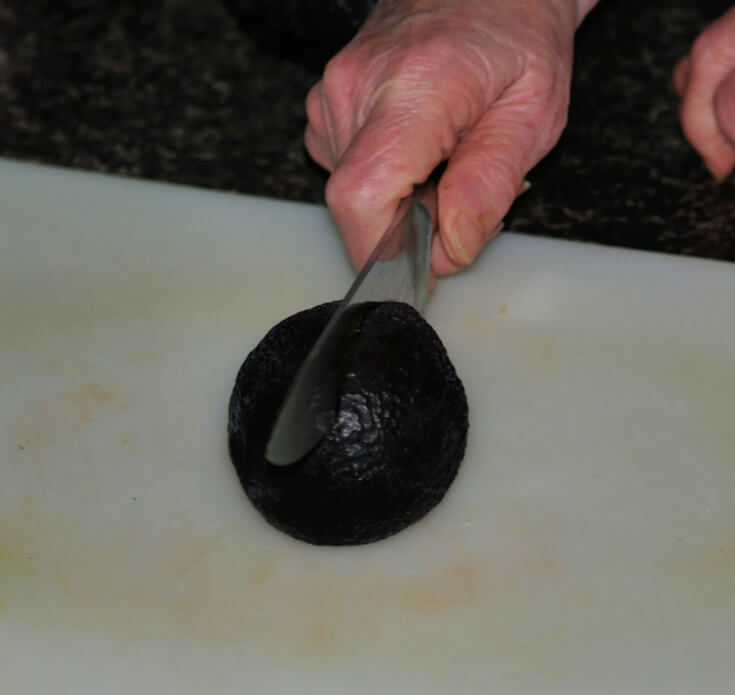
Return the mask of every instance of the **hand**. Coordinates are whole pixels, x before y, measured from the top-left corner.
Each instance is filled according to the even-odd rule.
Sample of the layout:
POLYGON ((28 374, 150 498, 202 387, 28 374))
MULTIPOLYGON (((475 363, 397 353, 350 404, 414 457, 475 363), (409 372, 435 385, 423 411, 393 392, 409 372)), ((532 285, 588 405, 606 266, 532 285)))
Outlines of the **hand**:
POLYGON ((674 82, 676 90, 682 100, 680 117, 685 136, 702 157, 707 167, 717 179, 723 179, 735 168, 735 7, 706 29, 694 42, 690 54, 679 61, 674 72, 674 82))
POLYGON ((556 143, 566 122, 569 94, 574 31, 595 0, 380 0, 356 37, 327 64, 323 78, 308 94, 306 145, 314 160, 331 171, 325 195, 354 265, 359 269, 391 220, 400 202, 442 162, 448 162, 438 186, 438 227, 432 251, 432 270, 438 274, 450 273, 470 264, 495 231, 523 186, 524 176, 556 143))

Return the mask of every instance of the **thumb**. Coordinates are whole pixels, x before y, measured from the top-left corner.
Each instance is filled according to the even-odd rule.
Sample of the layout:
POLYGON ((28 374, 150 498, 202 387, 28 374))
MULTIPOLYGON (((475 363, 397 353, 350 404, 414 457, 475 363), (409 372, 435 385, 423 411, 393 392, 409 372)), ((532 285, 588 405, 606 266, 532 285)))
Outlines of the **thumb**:
POLYGON ((517 103, 502 100, 485 114, 472 131, 460 141, 439 184, 439 218, 440 240, 436 240, 432 255, 432 264, 438 275, 450 273, 471 264, 482 248, 501 228, 503 218, 518 195, 524 190, 523 179, 525 174, 556 142, 564 124, 564 112, 560 110, 557 117, 547 102, 531 105, 519 95, 517 103))
POLYGON ((732 145, 735 146, 735 69, 733 69, 725 78, 718 87, 715 93, 714 103, 716 116, 719 128, 724 137, 729 140, 732 145))

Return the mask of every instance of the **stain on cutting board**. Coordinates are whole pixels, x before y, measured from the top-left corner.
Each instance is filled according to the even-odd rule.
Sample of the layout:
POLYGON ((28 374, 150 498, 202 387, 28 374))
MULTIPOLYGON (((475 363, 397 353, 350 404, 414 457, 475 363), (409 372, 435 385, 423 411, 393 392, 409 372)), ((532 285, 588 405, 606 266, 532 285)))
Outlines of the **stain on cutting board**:
MULTIPOLYGON (((490 517, 498 526, 477 528, 460 519, 461 497, 451 500, 441 522, 358 552, 314 548, 285 539, 254 517, 205 537, 183 511, 174 509, 162 527, 147 526, 131 506, 129 520, 90 530, 78 515, 53 518, 30 495, 23 499, 15 513, 2 519, 0 582, 3 611, 21 610, 37 629, 62 629, 71 621, 77 630, 103 630, 122 649, 169 635, 210 644, 240 643, 248 649, 278 654, 283 658, 348 663, 353 659, 376 658, 382 663, 443 664, 452 669, 482 660, 485 667, 510 678, 514 670, 533 669, 536 676, 555 677, 572 668, 583 653, 627 641, 666 640, 711 629, 730 620, 722 602, 735 599, 735 538, 725 547, 720 533, 714 545, 689 538, 645 556, 633 539, 626 542, 609 529, 609 554, 629 561, 604 569, 589 565, 606 554, 588 554, 582 559, 569 557, 563 520, 508 501, 490 517), (625 583, 636 579, 638 589, 630 594, 625 583), (484 554, 477 540, 489 533, 484 554)), ((705 536, 717 527, 696 529, 705 536)))
POLYGON ((269 527, 246 502, 226 453, 226 401, 241 360, 278 317, 335 296, 353 276, 322 210, 164 190, 123 195, 128 183, 74 177, 19 179, 2 211, 17 234, 6 235, 0 286, 15 301, 6 308, 13 332, 0 333, 0 645, 16 656, 9 670, 20 680, 36 666, 22 658, 46 658, 72 685, 96 683, 76 662, 95 652, 103 676, 123 667, 138 676, 174 683, 173 664, 185 684, 248 675, 264 690, 289 675, 284 692, 314 692, 336 670, 362 691, 401 692, 421 673, 424 692, 556 694, 650 692, 728 694, 732 691, 735 612, 735 478, 732 418, 735 402, 732 268, 503 235, 466 273, 444 280, 429 306, 428 319, 437 327, 467 387, 471 417, 467 456, 447 497, 428 517, 392 539, 358 549, 317 549, 291 540, 269 527), (28 198, 55 199, 60 191, 89 204, 49 208, 28 198))
POLYGON ((16 416, 13 428, 15 438, 26 446, 42 443, 48 445, 56 441, 68 442, 81 433, 84 428, 92 424, 95 418, 103 411, 111 409, 122 410, 127 408, 128 404, 122 396, 120 386, 116 384, 92 381, 52 391, 42 397, 37 397, 22 407, 16 416))
MULTIPOLYGON (((13 452, 10 465, 25 466, 23 494, 0 510, 0 599, 5 616, 18 615, 35 630, 103 631, 122 652, 167 637, 211 646, 238 644, 249 652, 326 665, 372 662, 453 673, 481 665, 488 677, 530 686, 529 678, 562 681, 577 669, 583 653, 597 674, 606 672, 608 651, 632 650, 654 641, 673 651, 692 634, 704 645, 727 632, 732 616, 727 609, 735 596, 734 550, 735 511, 715 504, 711 515, 692 515, 689 503, 677 509, 682 470, 660 469, 643 450, 635 480, 615 469, 556 460, 560 452, 548 451, 547 461, 524 457, 524 442, 507 429, 496 443, 494 425, 474 432, 456 487, 427 519, 391 540, 358 549, 317 549, 289 540, 266 525, 241 496, 218 435, 172 405, 165 409, 148 398, 145 410, 157 412, 155 426, 136 421, 136 380, 144 379, 154 394, 169 377, 144 371, 147 360, 126 362, 136 379, 111 381, 55 378, 13 419, 16 436, 33 436, 39 446, 13 452), (555 467, 560 485, 567 474, 576 476, 568 498, 536 475, 555 467), (96 451, 108 451, 117 468, 129 466, 131 480, 117 477, 96 451), (648 490, 653 497, 670 501, 662 508, 641 506, 648 490), (595 515, 580 511, 575 495, 591 501, 595 515), (166 479, 170 485, 153 494, 145 482, 166 479)), ((495 355, 519 355, 525 365, 543 365, 549 394, 557 378, 573 367, 589 370, 590 354, 606 365, 611 355, 575 336, 571 346, 551 337, 539 343, 557 356, 552 362, 539 353, 534 331, 524 324, 509 324, 508 333, 495 329, 495 355)), ((694 504, 735 484, 735 473, 724 466, 707 470, 718 491, 690 485, 694 504)), ((670 385, 675 365, 638 351, 647 373, 670 385)), ((190 387, 215 399, 220 387, 190 387)), ((707 385, 698 381, 693 392, 704 398, 707 385)), ((702 667, 705 655, 689 655, 702 667)))

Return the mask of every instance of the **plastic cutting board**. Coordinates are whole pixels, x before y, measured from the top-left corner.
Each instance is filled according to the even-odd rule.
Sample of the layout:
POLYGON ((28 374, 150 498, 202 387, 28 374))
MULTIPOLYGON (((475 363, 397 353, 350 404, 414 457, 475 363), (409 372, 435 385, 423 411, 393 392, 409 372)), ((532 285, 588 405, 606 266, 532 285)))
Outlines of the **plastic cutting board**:
POLYGON ((271 325, 292 312, 342 295, 353 275, 325 208, 81 173, 3 161, 0 169, 0 690, 9 694, 249 693, 266 694, 418 693, 730 695, 735 683, 735 265, 504 234, 469 271, 440 282, 426 314, 449 350, 469 395, 471 427, 466 459, 446 499, 426 519, 391 539, 361 548, 318 548, 294 541, 270 528, 251 507, 236 481, 226 450, 226 408, 234 377, 245 356, 271 325))

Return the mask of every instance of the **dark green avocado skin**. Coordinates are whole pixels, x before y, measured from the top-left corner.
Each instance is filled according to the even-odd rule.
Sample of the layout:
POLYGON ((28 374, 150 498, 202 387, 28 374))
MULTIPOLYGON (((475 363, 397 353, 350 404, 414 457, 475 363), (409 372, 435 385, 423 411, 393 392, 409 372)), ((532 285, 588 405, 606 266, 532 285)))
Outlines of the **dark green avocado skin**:
POLYGON ((319 545, 351 545, 373 542, 396 533, 423 517, 441 500, 454 479, 465 450, 468 427, 468 408, 464 388, 436 332, 410 305, 394 302, 363 304, 355 310, 354 328, 346 351, 338 413, 333 426, 316 447, 297 463, 284 467, 273 466, 264 458, 265 447, 287 387, 338 304, 334 301, 294 314, 274 326, 247 357, 239 372, 230 401, 228 435, 230 455, 244 489, 251 502, 272 525, 298 539, 319 545))

